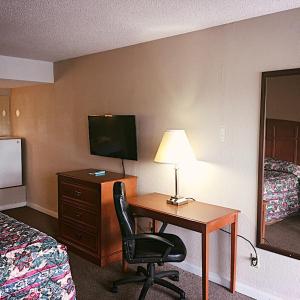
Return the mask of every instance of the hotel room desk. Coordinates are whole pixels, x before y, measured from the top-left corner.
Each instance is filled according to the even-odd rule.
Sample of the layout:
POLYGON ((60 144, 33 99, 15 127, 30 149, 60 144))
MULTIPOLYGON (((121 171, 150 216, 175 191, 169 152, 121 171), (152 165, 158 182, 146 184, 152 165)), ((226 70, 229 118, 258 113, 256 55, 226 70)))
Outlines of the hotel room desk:
POLYGON ((219 229, 227 225, 231 225, 231 275, 230 290, 233 294, 235 292, 236 276, 236 265, 237 243, 238 210, 231 209, 219 206, 204 203, 196 201, 192 201, 185 205, 179 206, 169 205, 166 202, 171 196, 155 193, 129 198, 128 201, 134 213, 139 216, 147 217, 170 224, 202 233, 202 291, 203 299, 208 299, 208 278, 209 272, 208 268, 209 264, 209 234, 214 231, 219 229))

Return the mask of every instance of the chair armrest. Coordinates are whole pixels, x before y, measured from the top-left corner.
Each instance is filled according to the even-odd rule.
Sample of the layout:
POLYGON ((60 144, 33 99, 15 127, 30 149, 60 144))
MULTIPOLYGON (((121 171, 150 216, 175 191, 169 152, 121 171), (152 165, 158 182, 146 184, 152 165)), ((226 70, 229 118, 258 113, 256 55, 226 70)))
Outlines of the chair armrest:
POLYGON ((133 238, 134 240, 147 239, 155 241, 162 243, 167 246, 172 247, 174 247, 174 243, 173 245, 169 240, 158 235, 148 233, 145 233, 141 234, 137 234, 133 236, 133 238))
POLYGON ((161 257, 161 259, 162 259, 166 258, 169 254, 171 250, 174 246, 174 244, 172 243, 167 239, 157 235, 153 234, 144 233, 142 234, 138 234, 134 235, 131 237, 126 238, 125 241, 142 240, 142 239, 157 242, 159 243, 166 248, 164 252, 161 257))

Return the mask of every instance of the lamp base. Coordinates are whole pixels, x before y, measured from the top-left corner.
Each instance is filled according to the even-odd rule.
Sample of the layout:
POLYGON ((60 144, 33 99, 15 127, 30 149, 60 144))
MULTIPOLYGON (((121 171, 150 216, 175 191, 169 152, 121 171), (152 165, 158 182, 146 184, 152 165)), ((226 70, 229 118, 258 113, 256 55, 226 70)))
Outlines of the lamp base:
POLYGON ((188 199, 187 199, 184 197, 172 196, 171 198, 167 200, 167 203, 170 204, 178 206, 186 204, 189 202, 188 199))

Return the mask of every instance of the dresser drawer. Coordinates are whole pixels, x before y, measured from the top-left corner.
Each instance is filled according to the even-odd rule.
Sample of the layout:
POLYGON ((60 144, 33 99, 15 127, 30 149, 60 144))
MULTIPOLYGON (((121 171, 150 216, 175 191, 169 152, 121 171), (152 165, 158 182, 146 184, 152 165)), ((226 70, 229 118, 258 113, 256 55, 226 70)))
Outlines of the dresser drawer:
POLYGON ((68 183, 62 181, 60 184, 60 190, 61 196, 66 196, 83 202, 88 205, 96 208, 97 204, 98 193, 97 190, 85 187, 78 184, 74 184, 68 183))
POLYGON ((97 226, 97 218, 96 213, 94 213, 79 206, 76 202, 72 202, 72 200, 62 198, 62 218, 65 219, 70 219, 71 221, 81 223, 81 224, 90 226, 95 227, 97 226))
POLYGON ((85 230, 80 229, 76 226, 71 225, 64 222, 62 222, 61 225, 61 236, 67 240, 72 242, 73 243, 90 250, 94 252, 98 251, 97 240, 97 235, 89 232, 83 231, 85 230))

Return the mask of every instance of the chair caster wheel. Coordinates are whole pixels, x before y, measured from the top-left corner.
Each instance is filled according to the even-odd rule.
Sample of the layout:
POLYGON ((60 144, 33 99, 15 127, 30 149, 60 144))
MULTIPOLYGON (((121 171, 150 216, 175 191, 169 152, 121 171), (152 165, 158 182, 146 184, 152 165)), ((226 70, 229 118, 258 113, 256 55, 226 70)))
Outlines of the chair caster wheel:
POLYGON ((169 278, 170 280, 178 282, 179 280, 179 276, 177 275, 173 275, 175 276, 170 276, 169 278))
POLYGON ((113 293, 117 293, 118 291, 118 287, 114 285, 113 285, 111 289, 112 294, 113 293))

